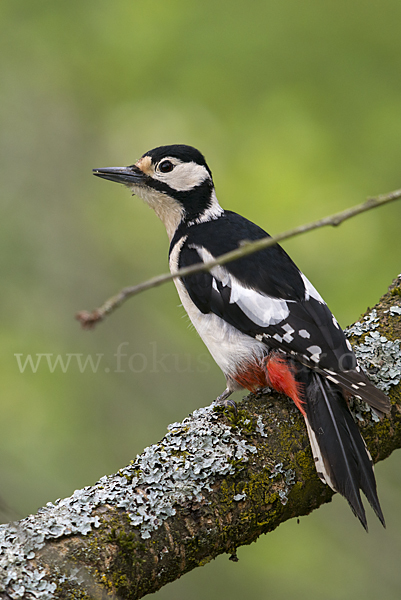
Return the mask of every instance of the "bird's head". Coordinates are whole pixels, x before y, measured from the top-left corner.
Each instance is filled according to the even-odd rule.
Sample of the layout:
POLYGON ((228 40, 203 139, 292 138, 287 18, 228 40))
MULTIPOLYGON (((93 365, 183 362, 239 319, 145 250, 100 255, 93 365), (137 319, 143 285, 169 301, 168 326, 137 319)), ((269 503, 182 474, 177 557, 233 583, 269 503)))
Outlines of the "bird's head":
POLYGON ((216 218, 223 212, 215 196, 212 174, 202 154, 195 148, 185 145, 172 145, 158 147, 146 153, 132 166, 94 169, 93 174, 99 177, 124 184, 130 188, 134 194, 142 198, 156 213, 165 224, 170 240, 181 222, 200 222, 216 218))

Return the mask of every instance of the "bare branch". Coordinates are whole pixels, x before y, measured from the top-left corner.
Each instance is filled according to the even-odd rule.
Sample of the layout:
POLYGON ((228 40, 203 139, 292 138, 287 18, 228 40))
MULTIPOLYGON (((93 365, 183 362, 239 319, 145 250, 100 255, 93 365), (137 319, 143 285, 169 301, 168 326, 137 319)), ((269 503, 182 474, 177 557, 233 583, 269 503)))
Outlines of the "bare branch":
POLYGON ((367 200, 363 203, 335 214, 310 223, 292 229, 272 237, 268 237, 252 242, 244 240, 238 248, 220 256, 215 260, 190 266, 179 270, 174 273, 170 273, 159 275, 137 285, 124 288, 116 295, 110 298, 100 307, 91 312, 87 311, 81 311, 75 315, 84 328, 91 328, 120 306, 128 299, 144 291, 163 284, 176 278, 182 277, 205 271, 209 271, 216 266, 225 264, 256 252, 298 235, 327 226, 337 226, 346 220, 357 215, 401 198, 401 189, 367 200))
MULTIPOLYGON (((103 477, 97 484, 77 491, 69 498, 51 503, 19 522, 0 526, 0 598, 10 600, 92 598, 97 600, 141 598, 223 553, 229 553, 234 561, 236 548, 256 540, 259 535, 271 531, 288 519, 306 514, 331 499, 333 493, 317 476, 302 416, 289 399, 276 393, 249 395, 241 404, 237 417, 208 408, 199 409, 180 423, 174 423, 162 441, 150 447, 115 475, 103 477)), ((371 312, 350 328, 349 333, 362 365, 390 396, 392 403, 392 414, 377 423, 366 405, 354 406, 358 421, 374 462, 384 459, 401 446, 401 277, 399 277, 371 312)))

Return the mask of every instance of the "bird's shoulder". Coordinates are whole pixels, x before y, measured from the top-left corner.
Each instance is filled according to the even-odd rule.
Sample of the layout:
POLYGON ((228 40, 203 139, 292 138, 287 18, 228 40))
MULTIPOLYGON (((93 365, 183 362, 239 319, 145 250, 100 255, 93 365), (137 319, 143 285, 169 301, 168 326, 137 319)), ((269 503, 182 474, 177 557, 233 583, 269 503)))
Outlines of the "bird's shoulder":
MULTIPOLYGON (((170 245, 170 255, 175 245, 180 244, 179 257, 179 268, 202 261, 204 256, 215 258, 238 248, 245 241, 254 241, 271 236, 259 226, 242 216, 232 211, 224 211, 220 217, 212 220, 187 226, 179 227, 170 245)), ((305 283, 298 268, 282 247, 277 244, 224 265, 225 270, 245 287, 253 289, 263 294, 277 298, 300 300, 305 297, 305 283)))

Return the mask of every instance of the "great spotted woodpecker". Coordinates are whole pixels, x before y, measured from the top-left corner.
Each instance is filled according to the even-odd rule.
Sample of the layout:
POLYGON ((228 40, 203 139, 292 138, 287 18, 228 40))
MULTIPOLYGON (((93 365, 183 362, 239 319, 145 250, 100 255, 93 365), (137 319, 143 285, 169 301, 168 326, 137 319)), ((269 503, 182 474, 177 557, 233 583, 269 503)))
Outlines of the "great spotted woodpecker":
MULTIPOLYGON (((359 367, 351 347, 338 323, 317 291, 280 246, 276 245, 211 270, 175 280, 179 296, 190 319, 226 378, 227 388, 217 400, 227 404, 231 392, 243 388, 253 391, 269 386, 290 397, 304 417, 318 474, 322 481, 344 496, 363 525, 367 529, 366 517, 360 494, 361 489, 384 526, 384 519, 378 498, 371 457, 348 408, 347 399, 351 394, 367 402, 380 417, 389 412, 390 403, 387 397, 373 385, 359 367)), ((211 172, 202 154, 194 148, 186 145, 171 145, 156 148, 146 153, 133 165, 127 167, 94 169, 94 175, 126 185, 152 208, 165 225, 170 242, 169 262, 172 273, 183 267, 210 260, 236 248, 245 240, 258 240, 269 235, 260 227, 234 212, 224 210, 217 201, 211 172)))

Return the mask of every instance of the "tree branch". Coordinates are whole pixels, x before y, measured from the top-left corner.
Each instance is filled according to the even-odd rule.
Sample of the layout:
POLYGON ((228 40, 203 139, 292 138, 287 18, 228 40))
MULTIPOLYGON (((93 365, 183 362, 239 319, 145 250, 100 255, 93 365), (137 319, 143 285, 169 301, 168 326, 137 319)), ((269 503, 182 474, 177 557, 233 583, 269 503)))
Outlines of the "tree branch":
POLYGON ((310 223, 292 229, 272 237, 268 237, 252 242, 243 240, 239 248, 220 256, 215 260, 190 266, 179 270, 173 274, 169 273, 156 276, 137 285, 124 288, 117 294, 109 299, 100 307, 91 312, 81 311, 76 314, 76 318, 84 328, 91 328, 120 306, 128 299, 144 291, 161 285, 176 278, 182 277, 204 271, 209 271, 216 266, 225 264, 256 252, 298 235, 327 226, 337 226, 346 220, 357 215, 401 198, 401 189, 387 194, 380 195, 374 198, 370 198, 363 203, 335 214, 310 223))
MULTIPOLYGON (((235 561, 236 547, 253 542, 260 534, 270 532, 287 519, 306 514, 331 499, 333 492, 317 478, 302 416, 288 398, 269 392, 247 397, 242 403, 237 417, 208 408, 197 410, 183 421, 169 426, 167 435, 158 443, 148 448, 130 464, 115 475, 103 477, 95 486, 76 491, 71 497, 52 503, 22 521, 0 526, 0 599, 83 599, 139 599, 222 553, 229 553, 235 561)), ((392 285, 373 310, 347 331, 360 363, 380 387, 389 393, 393 403, 391 415, 378 422, 366 405, 355 404, 353 408, 374 461, 382 460, 401 445, 401 275, 392 285)))

